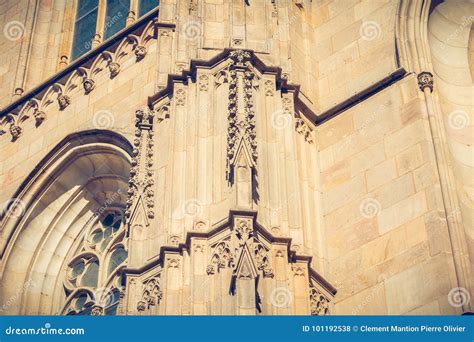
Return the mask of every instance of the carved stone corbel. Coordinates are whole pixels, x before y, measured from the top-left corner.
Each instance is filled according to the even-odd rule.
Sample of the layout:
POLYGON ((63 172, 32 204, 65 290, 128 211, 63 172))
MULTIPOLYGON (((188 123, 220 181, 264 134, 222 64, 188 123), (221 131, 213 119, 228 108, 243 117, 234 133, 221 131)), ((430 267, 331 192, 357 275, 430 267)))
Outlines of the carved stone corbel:
POLYGON ((429 72, 424 72, 426 71, 419 73, 417 77, 418 81, 418 85, 421 91, 424 91, 425 88, 428 87, 432 93, 433 89, 433 74, 429 72))

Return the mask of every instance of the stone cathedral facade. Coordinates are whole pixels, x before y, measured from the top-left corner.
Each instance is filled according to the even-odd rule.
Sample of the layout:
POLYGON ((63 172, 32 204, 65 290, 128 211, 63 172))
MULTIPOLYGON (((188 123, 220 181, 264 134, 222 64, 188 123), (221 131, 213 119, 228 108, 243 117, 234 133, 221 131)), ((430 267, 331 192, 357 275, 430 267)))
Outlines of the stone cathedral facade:
POLYGON ((4 314, 119 315, 208 315, 459 314, 471 312, 474 283, 473 169, 474 47, 474 2, 466 0, 199 0, 123 1, 7 0, 0 2, 0 23, 4 32, 0 40, 0 203, 0 312, 4 314))

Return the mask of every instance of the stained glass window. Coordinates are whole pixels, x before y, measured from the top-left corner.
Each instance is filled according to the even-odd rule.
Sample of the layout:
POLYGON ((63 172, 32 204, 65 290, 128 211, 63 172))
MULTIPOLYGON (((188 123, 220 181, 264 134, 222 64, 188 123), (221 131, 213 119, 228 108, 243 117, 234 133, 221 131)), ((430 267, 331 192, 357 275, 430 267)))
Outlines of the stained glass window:
POLYGON ((159 0, 140 0, 139 5, 139 17, 140 17, 157 7, 159 4, 159 0))
POLYGON ((96 29, 98 10, 98 0, 79 0, 76 17, 74 31, 73 46, 72 48, 71 59, 74 60, 92 49, 92 42, 96 29))
POLYGON ((126 26, 126 21, 130 7, 130 0, 107 0, 106 11, 106 16, 104 24, 104 40, 106 40, 126 26))
POLYGON ((66 267, 67 271, 64 283, 65 301, 62 313, 69 315, 85 315, 96 314, 115 315, 117 310, 124 284, 124 278, 118 269, 126 264, 128 255, 124 242, 125 232, 121 211, 111 211, 103 214, 101 218, 89 223, 86 229, 84 238, 78 244, 66 267))

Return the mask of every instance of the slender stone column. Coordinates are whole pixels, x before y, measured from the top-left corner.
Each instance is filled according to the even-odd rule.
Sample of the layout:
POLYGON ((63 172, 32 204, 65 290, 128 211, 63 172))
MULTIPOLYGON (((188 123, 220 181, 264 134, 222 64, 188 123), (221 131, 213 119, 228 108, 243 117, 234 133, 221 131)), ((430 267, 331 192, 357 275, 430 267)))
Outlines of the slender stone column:
MULTIPOLYGON (((458 286, 465 288, 470 292, 471 284, 469 274, 469 257, 467 244, 461 232, 463 228, 458 225, 461 220, 459 210, 455 209, 460 207, 457 203, 457 197, 453 192, 454 186, 450 181, 446 155, 443 146, 441 131, 436 114, 432 92, 433 92, 433 74, 429 72, 424 71, 418 74, 418 86, 424 95, 427 108, 429 126, 431 132, 433 148, 435 153, 436 165, 440 182, 442 199, 445 212, 456 274, 458 286)), ((463 311, 469 311, 469 302, 463 305, 463 311)))

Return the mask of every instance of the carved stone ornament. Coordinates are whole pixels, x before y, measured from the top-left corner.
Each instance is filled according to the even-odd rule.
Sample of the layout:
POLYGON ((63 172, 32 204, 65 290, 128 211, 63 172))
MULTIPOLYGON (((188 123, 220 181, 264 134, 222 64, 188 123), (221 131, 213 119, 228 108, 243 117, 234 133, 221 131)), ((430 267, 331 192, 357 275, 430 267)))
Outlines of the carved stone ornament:
POLYGON ((91 315, 94 316, 102 316, 104 312, 104 311, 103 307, 96 305, 94 305, 91 310, 91 315))
POLYGON ((202 91, 208 91, 209 87, 209 76, 204 74, 199 76, 199 90, 202 91))
POLYGON ((310 299, 311 315, 325 315, 329 314, 329 301, 327 297, 323 295, 321 291, 320 291, 315 287, 313 283, 311 283, 310 286, 310 299))
POLYGON ((271 80, 267 80, 264 82, 265 90, 265 95, 268 96, 272 96, 274 95, 274 91, 275 87, 274 82, 271 80))
POLYGON ((238 49, 240 50, 235 50, 230 52, 230 56, 234 63, 239 66, 243 66, 245 62, 246 62, 251 59, 252 55, 251 54, 249 51, 242 50, 238 49))
POLYGON ((186 98, 186 92, 185 90, 180 88, 175 93, 176 105, 178 106, 182 106, 185 104, 186 98))
POLYGON ((269 259, 268 250, 264 245, 257 241, 255 241, 255 257, 257 265, 257 268, 263 272, 264 277, 269 278, 273 278, 274 274, 273 270, 270 265, 269 259))
POLYGON ((427 87, 429 88, 432 93, 433 89, 433 77, 432 73, 428 72, 420 72, 422 73, 418 74, 418 85, 421 91, 425 91, 423 90, 427 87))
POLYGON ((243 64, 244 61, 251 58, 251 53, 241 50, 235 50, 230 53, 234 62, 234 64, 229 71, 228 123, 227 146, 226 177, 229 183, 233 184, 233 177, 236 160, 235 159, 238 146, 243 139, 249 151, 254 165, 257 165, 257 160, 258 154, 257 150, 256 129, 256 123, 254 107, 254 84, 255 74, 247 69, 243 64), (243 108, 240 108, 239 104, 243 104, 243 108))
POLYGON ((224 268, 229 267, 234 268, 234 256, 228 243, 228 241, 221 241, 215 245, 212 252, 211 260, 206 269, 207 274, 210 275, 214 274, 224 268))
POLYGON ((13 123, 12 123, 9 128, 10 133, 13 141, 17 139, 18 139, 22 132, 22 128, 19 126, 13 123))
POLYGON ((64 110, 67 106, 68 107, 71 102, 70 97, 66 95, 62 94, 61 93, 58 97, 58 102, 60 110, 64 110))
POLYGON ((145 206, 146 214, 149 219, 154 219, 154 194, 153 187, 154 183, 153 158, 153 129, 154 111, 148 111, 136 110, 135 131, 135 138, 133 143, 134 147, 129 180, 128 199, 126 205, 125 216, 128 220, 131 216, 132 206, 136 205, 141 193, 145 206))
POLYGON ((46 116, 45 112, 37 109, 36 108, 33 114, 37 126, 41 124, 46 118, 46 116))
POLYGON ((163 293, 161 289, 160 280, 161 275, 157 275, 157 276, 149 280, 144 284, 144 288, 141 300, 138 301, 137 306, 137 311, 144 311, 152 306, 159 305, 163 297, 163 293))
POLYGON ((297 133, 302 134, 305 140, 305 141, 311 144, 313 143, 312 130, 303 119, 299 118, 297 118, 295 124, 295 128, 297 133))
POLYGON ((139 61, 143 59, 146 55, 147 54, 147 50, 145 46, 139 45, 137 45, 134 51, 136 58, 137 61, 139 61))
POLYGON ((118 75, 118 74, 120 71, 120 65, 118 63, 114 62, 110 62, 108 65, 108 66, 110 73, 110 77, 113 78, 118 75))
POLYGON ((198 5, 197 0, 189 0, 188 9, 189 7, 189 13, 196 12, 198 8, 198 5))
POLYGON ((83 87, 86 95, 87 94, 88 94, 94 89, 95 85, 95 81, 89 78, 85 78, 83 82, 83 87))

